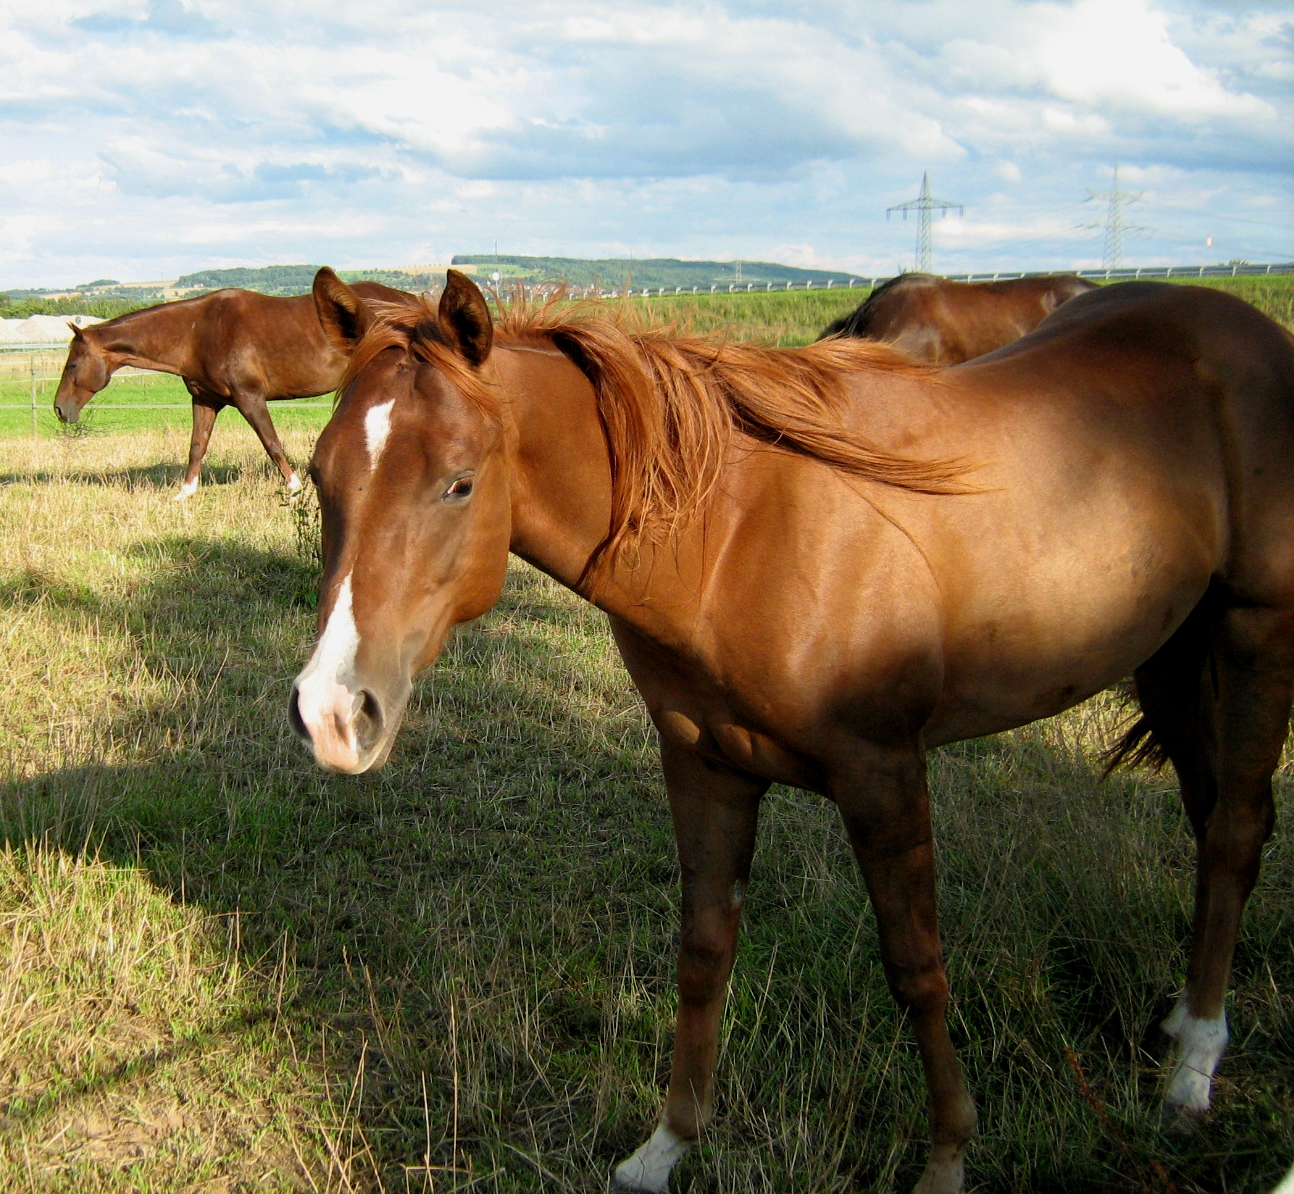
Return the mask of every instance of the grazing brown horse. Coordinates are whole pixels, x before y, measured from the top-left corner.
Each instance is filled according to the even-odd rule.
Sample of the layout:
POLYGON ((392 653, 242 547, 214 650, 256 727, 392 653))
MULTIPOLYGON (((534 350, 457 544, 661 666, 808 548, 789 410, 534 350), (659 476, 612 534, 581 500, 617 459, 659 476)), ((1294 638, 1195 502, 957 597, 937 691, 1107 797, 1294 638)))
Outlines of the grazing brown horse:
POLYGON ((289 719, 327 770, 355 774, 381 765, 390 750, 417 671, 435 658, 450 626, 486 612, 501 594, 509 549, 602 607, 657 728, 683 874, 678 1023, 672 1073, 660 1126, 615 1175, 629 1190, 665 1191, 672 1167, 709 1122, 720 1017, 763 795, 772 781, 817 791, 837 803, 874 906, 886 979, 915 1032, 930 1091, 932 1152, 916 1188, 924 1194, 957 1192, 976 1118, 947 1030, 925 754, 934 746, 1012 728, 1066 709, 1133 672, 1142 714, 1119 753, 1158 750, 1174 764, 1198 850, 1193 941, 1184 992, 1165 1029, 1177 1040, 1165 1098, 1173 1114, 1202 1114, 1227 1039, 1224 1000, 1240 918, 1273 823, 1272 776, 1285 738, 1294 686, 1294 338, 1241 300, 1210 290, 1140 282, 1103 289, 1068 303, 1030 336, 984 360, 936 371, 882 345, 842 338, 788 351, 640 333, 553 308, 506 318, 497 337, 487 307, 471 281, 452 271, 439 305, 371 316, 357 296, 332 291, 339 350, 354 353, 310 468, 321 499, 325 560, 316 648, 293 686, 289 719))
POLYGON ((1028 333, 1061 304, 1098 286, 1071 274, 981 283, 963 283, 925 274, 902 274, 878 286, 855 311, 828 326, 821 336, 842 335, 885 341, 926 362, 948 365, 961 363, 1008 345, 1028 333))
MULTIPOLYGON (((73 339, 55 398, 55 410, 60 421, 73 424, 92 397, 107 386, 117 368, 132 366, 180 375, 192 397, 193 424, 187 472, 176 500, 189 498, 198 488, 201 466, 218 412, 228 405, 238 410, 253 428, 290 490, 301 484, 285 453, 266 406, 268 401, 315 396, 334 390, 347 360, 320 325, 313 296, 272 297, 241 289, 224 289, 206 295, 136 311, 83 329, 72 326, 73 339)), ((374 282, 359 282, 351 290, 366 300, 409 302, 412 295, 374 282)), ((326 266, 316 275, 315 289, 326 288, 338 279, 326 266)))

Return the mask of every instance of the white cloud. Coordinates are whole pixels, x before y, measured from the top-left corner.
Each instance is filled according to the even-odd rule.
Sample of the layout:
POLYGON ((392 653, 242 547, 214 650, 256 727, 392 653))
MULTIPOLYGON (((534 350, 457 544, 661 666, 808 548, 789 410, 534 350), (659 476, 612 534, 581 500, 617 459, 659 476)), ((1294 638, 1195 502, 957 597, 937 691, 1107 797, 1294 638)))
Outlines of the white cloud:
MULTIPOLYGON (((862 7, 848 0, 681 3, 610 0, 593 9, 564 0, 498 0, 493 4, 318 0, 308 12, 285 0, 51 0, 0 11, 0 203, 16 230, 0 257, 3 284, 75 282, 97 274, 162 273, 212 263, 324 259, 343 265, 425 259, 426 248, 594 253, 624 251, 754 257, 795 251, 821 261, 889 269, 909 258, 911 228, 883 220, 884 207, 911 197, 926 167, 937 190, 968 204, 968 221, 935 233, 953 264, 1007 253, 1013 227, 1022 264, 1068 265, 1085 188, 1104 186, 1113 163, 1174 171, 1173 187, 1155 189, 1180 222, 1241 209, 1258 213, 1236 255, 1290 250, 1290 15, 1280 6, 1219 7, 1191 0, 929 1, 862 7)), ((1179 238, 1138 247, 1166 255, 1196 241, 1179 238)))

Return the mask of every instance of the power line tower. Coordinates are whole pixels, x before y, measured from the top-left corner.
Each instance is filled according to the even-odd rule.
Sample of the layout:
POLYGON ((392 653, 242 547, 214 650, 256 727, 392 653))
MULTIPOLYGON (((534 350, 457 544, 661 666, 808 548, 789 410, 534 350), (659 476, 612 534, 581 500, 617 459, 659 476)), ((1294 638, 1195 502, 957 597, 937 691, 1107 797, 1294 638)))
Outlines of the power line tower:
POLYGON ((1107 270, 1116 270, 1121 267, 1124 254, 1125 233, 1133 231, 1147 231, 1146 226, 1128 223, 1124 207, 1141 200, 1143 192, 1132 193, 1121 190, 1118 179, 1118 166, 1113 169, 1112 190, 1106 194, 1089 190, 1089 201, 1108 201, 1107 214, 1104 224, 1087 224, 1082 227, 1104 229, 1103 268, 1107 270))
POLYGON ((936 198, 931 195, 927 170, 924 174, 918 199, 889 207, 886 211, 887 221, 892 212, 901 211, 905 221, 909 211, 916 211, 918 220, 918 229, 916 255, 916 267, 919 272, 930 272, 932 257, 932 213, 936 208, 940 210, 941 217, 954 208, 960 215, 965 211, 962 204, 936 198))

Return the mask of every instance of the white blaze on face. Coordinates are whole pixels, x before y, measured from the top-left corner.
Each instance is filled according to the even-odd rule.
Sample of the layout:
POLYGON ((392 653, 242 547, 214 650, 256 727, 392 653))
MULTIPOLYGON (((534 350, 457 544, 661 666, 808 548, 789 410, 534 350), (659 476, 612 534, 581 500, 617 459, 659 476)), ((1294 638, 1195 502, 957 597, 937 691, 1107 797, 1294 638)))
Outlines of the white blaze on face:
POLYGON ((365 441, 369 456, 371 469, 376 467, 390 432, 392 411, 394 398, 369 408, 364 417, 365 441))
POLYGON ((342 772, 353 772, 360 764, 354 726, 355 693, 340 679, 354 666, 359 640, 353 613, 351 576, 348 572, 342 582, 324 630, 307 665, 296 680, 297 708, 302 722, 309 732, 317 759, 322 766, 342 772))
POLYGON ((1215 1019, 1198 1019, 1190 1013, 1187 997, 1183 995, 1176 1008, 1163 1025, 1164 1031, 1176 1040, 1175 1063, 1165 1101, 1169 1105, 1194 1113, 1203 1113, 1209 1109, 1212 1076, 1225 1050, 1229 1037, 1224 1013, 1215 1019))

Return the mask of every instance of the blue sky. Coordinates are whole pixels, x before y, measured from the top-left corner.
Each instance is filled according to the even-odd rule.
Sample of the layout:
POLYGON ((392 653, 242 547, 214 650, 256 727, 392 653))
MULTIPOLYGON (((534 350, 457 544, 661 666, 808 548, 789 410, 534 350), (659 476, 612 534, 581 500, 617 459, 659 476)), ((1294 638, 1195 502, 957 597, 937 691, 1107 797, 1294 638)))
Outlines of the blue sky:
POLYGON ((1126 188, 1142 193, 1125 253, 1132 264, 1294 258, 1294 17, 1290 5, 1179 0, 916 0, 881 4, 842 0, 657 3, 492 0, 489 4, 256 0, 0 0, 0 286, 67 285, 105 276, 128 280, 167 278, 199 267, 309 261, 352 267, 443 262, 456 252, 661 256, 764 259, 886 275, 912 263, 915 225, 885 218, 885 207, 914 197, 925 169, 936 193, 966 206, 935 227, 935 268, 945 271, 1100 265, 1102 206, 1084 197, 1107 188, 1115 163, 1126 188))

